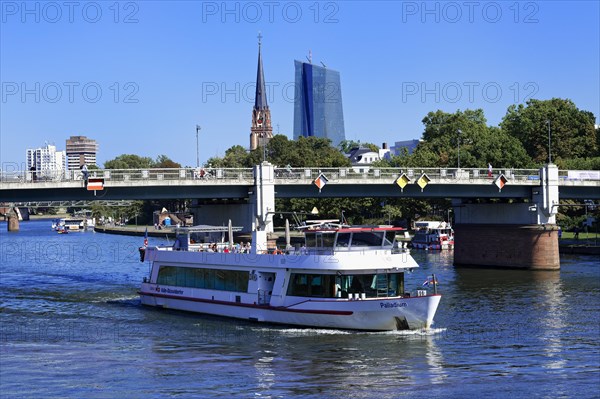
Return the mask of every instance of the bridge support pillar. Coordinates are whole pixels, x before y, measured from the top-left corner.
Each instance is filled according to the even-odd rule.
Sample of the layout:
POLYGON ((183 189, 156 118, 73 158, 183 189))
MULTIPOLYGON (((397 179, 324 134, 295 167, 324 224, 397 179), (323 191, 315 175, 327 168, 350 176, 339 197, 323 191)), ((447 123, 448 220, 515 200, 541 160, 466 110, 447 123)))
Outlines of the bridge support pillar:
POLYGON ((560 270, 560 262, 558 240, 558 227, 555 223, 558 201, 558 170, 556 165, 546 165, 540 172, 540 186, 533 187, 530 202, 524 203, 493 203, 479 204, 463 203, 456 199, 453 204, 455 213, 455 239, 454 260, 455 266, 473 266, 528 269, 535 270, 560 270))
POLYGON ((455 237, 454 262, 455 266, 487 267, 539 270, 560 270, 560 263, 558 243, 558 228, 554 225, 504 225, 482 224, 456 224, 455 229, 455 237))
POLYGON ((275 210, 275 198, 274 169, 273 165, 265 161, 254 167, 254 184, 253 191, 249 199, 251 209, 254 211, 254 220, 252 224, 252 245, 262 250, 267 250, 267 244, 268 234, 274 232, 273 221, 273 213, 275 210))
POLYGON ((14 209, 11 209, 6 215, 8 221, 7 224, 7 228, 9 232, 18 231, 19 231, 19 217, 17 211, 16 213, 14 209))

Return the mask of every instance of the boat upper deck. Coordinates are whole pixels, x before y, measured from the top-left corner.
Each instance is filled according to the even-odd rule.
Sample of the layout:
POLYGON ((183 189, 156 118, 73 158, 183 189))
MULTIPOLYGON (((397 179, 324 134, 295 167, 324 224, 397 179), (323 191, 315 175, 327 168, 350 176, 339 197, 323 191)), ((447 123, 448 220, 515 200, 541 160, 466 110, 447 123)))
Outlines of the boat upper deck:
POLYGON ((207 226, 198 226, 178 229, 175 243, 171 246, 160 246, 157 250, 219 253, 264 254, 309 255, 330 255, 351 252, 365 254, 369 252, 373 255, 382 255, 409 252, 396 238, 396 234, 406 230, 400 227, 380 226, 358 226, 354 227, 343 225, 337 226, 329 224, 322 225, 310 225, 301 227, 305 237, 303 245, 294 247, 286 243, 285 249, 252 247, 249 243, 233 243, 233 231, 241 231, 240 227, 225 226, 221 227, 207 226), (225 241, 226 233, 230 235, 229 241, 225 241))
POLYGON ((379 226, 358 226, 354 227, 346 226, 335 227, 329 226, 316 229, 305 228, 305 247, 308 252, 317 251, 344 252, 374 250, 389 250, 393 252, 402 252, 402 247, 396 239, 396 234, 404 229, 399 227, 379 226))

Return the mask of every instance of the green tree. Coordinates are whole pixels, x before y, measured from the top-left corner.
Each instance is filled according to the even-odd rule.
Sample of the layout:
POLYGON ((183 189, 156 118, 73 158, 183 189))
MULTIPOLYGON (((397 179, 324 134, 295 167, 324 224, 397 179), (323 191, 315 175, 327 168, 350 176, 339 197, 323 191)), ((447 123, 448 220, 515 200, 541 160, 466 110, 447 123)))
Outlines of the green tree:
POLYGON ((400 206, 394 204, 386 203, 382 208, 382 212, 384 216, 384 220, 386 216, 390 222, 394 221, 402 216, 402 211, 400 207, 400 206))
POLYGON ((595 116, 591 112, 578 109, 574 103, 568 99, 553 98, 549 100, 542 100, 530 99, 526 104, 510 105, 500 125, 503 131, 521 141, 529 156, 539 163, 544 163, 548 161, 549 133, 551 138, 551 153, 553 161, 557 161, 561 159, 593 157, 599 156, 597 131, 594 126, 595 116))
POLYGON ((243 168, 252 166, 249 160, 249 154, 245 148, 240 145, 235 145, 227 150, 226 150, 224 158, 216 157, 212 157, 206 161, 206 166, 211 165, 212 167, 235 168, 243 168))
POLYGON ((267 144, 266 149, 261 146, 254 150, 247 152, 241 145, 236 145, 226 150, 224 157, 212 157, 206 162, 214 167, 228 167, 233 168, 252 167, 262 162, 264 158, 271 163, 277 166, 282 167, 288 165, 295 167, 337 167, 350 166, 349 160, 338 150, 331 146, 331 141, 323 138, 310 137, 306 138, 302 137, 297 140, 289 140, 285 135, 275 135, 267 144))
POLYGON ((600 157, 592 157, 590 158, 583 158, 565 159, 561 159, 556 162, 559 169, 582 170, 600 170, 600 157))
MULTIPOLYGON (((268 161, 275 165, 280 166, 290 165, 293 167, 337 167, 350 166, 350 162, 345 155, 335 148, 331 146, 331 142, 329 139, 313 137, 301 137, 297 140, 289 140, 285 135, 276 135, 268 142, 266 150, 266 157, 268 161)), ((247 159, 250 163, 248 166, 252 166, 262 162, 264 156, 262 147, 260 147, 250 153, 247 159)))
POLYGON ((152 167, 157 168, 180 168, 182 167, 180 163, 175 162, 165 155, 159 155, 154 163, 152 167))
POLYGON ((488 126, 482 109, 459 111, 451 115, 438 110, 434 113, 430 112, 423 120, 425 127, 422 143, 417 147, 413 161, 425 162, 425 166, 438 166, 457 167, 460 147, 460 166, 470 168, 485 168, 489 162, 496 167, 506 167, 517 168, 530 167, 532 163, 518 139, 512 137, 495 127, 488 126), (436 161, 435 154, 439 156, 437 165, 430 164, 436 161))
POLYGON ((377 145, 370 143, 362 143, 352 140, 344 140, 337 145, 341 152, 348 154, 353 148, 367 148, 375 152, 379 151, 379 147, 377 145))
POLYGON ((103 164, 105 169, 135 169, 152 168, 154 165, 154 161, 149 157, 142 157, 137 155, 131 154, 124 154, 116 157, 115 159, 107 161, 103 164))
POLYGON ((488 126, 482 109, 468 110, 458 111, 452 114, 440 110, 428 113, 423 119, 424 129, 422 140, 412 154, 405 153, 377 163, 379 166, 404 167, 457 167, 460 147, 460 166, 467 168, 486 168, 489 163, 498 168, 508 167, 513 168, 521 168, 532 167, 533 163, 518 139, 507 134, 498 128, 488 126))

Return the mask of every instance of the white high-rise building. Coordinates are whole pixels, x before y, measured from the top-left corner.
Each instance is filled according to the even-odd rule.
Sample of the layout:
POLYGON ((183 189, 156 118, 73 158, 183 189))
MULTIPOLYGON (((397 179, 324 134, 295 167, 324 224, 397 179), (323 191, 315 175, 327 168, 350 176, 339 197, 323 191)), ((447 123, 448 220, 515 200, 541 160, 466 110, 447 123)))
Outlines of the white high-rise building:
POLYGON ((57 151, 55 145, 46 144, 46 146, 39 148, 26 150, 26 159, 28 171, 32 172, 32 179, 59 179, 64 176, 66 169, 66 151, 57 151))

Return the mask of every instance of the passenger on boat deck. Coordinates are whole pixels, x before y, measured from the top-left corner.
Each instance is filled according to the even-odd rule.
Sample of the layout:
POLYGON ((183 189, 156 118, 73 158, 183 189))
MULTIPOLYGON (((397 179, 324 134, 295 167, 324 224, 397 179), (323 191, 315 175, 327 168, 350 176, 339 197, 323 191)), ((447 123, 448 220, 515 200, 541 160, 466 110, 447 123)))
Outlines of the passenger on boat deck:
POLYGON ((363 288, 361 283, 357 277, 355 275, 352 279, 352 284, 351 282, 350 290, 354 293, 359 293, 363 292, 363 288))
POLYGON ((300 250, 301 254, 308 254, 308 251, 305 245, 303 244, 300 250))
POLYGON ((173 245, 173 249, 176 250, 180 250, 181 246, 180 238, 178 237, 177 237, 173 245))

